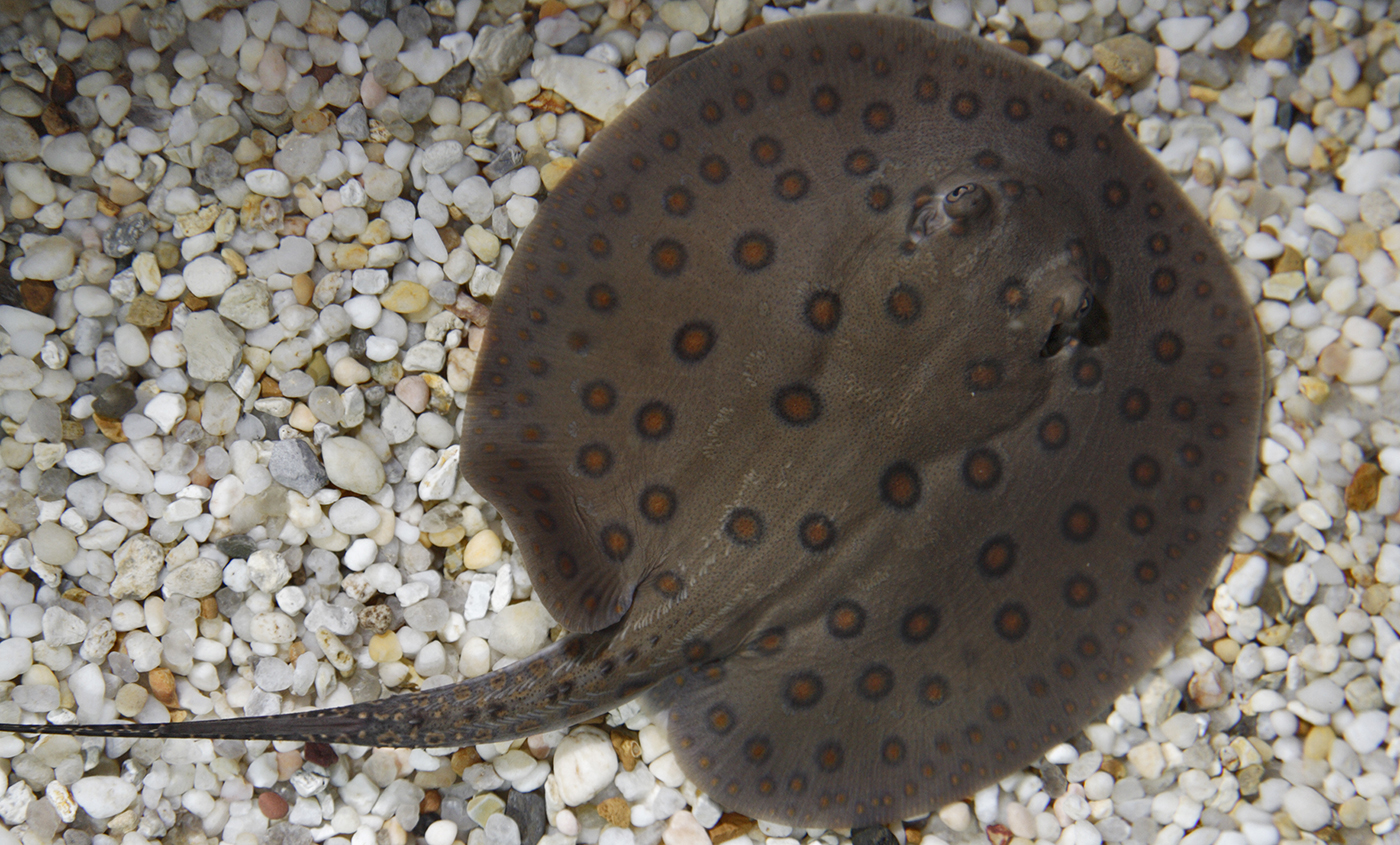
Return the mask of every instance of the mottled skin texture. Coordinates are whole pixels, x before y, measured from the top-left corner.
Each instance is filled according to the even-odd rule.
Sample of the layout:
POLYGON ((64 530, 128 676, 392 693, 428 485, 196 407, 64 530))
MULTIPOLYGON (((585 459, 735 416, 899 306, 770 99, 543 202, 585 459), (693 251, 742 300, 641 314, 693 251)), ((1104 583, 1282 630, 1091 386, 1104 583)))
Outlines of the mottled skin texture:
POLYGON ((85 726, 82 733, 316 739, 383 745, 448 745, 516 737, 596 715, 648 689, 687 772, 725 805, 755 816, 811 826, 883 823, 925 812, 1004 776, 1075 732, 1145 670, 1172 641, 1221 557, 1252 477, 1262 383, 1258 332, 1225 258, 1183 195, 1109 113, 1012 53, 920 21, 833 15, 761 28, 681 65, 596 138, 523 238, 493 308, 464 424, 463 474, 509 521, 541 600, 572 634, 535 658, 455 687, 331 711, 163 726, 85 726))

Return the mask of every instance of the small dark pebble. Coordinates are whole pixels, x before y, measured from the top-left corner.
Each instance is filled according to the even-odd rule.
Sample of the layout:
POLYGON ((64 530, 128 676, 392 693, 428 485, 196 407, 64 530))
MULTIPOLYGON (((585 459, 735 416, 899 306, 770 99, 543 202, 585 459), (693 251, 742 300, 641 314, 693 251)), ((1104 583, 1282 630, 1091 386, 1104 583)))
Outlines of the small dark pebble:
POLYGON ((77 95, 76 88, 76 75, 71 65, 66 63, 59 66, 50 85, 49 94, 50 101, 58 105, 65 105, 77 95))
POLYGON ((399 94, 398 108, 400 117, 408 123, 415 123, 427 116, 435 96, 431 88, 419 85, 408 88, 399 94))
POLYGON ((520 829, 521 845, 536 845, 544 834, 546 821, 545 800, 540 792, 522 793, 512 789, 508 794, 504 813, 515 822, 520 829))
POLYGON ((567 55, 581 56, 590 48, 592 36, 589 33, 581 32, 566 42, 557 49, 560 54, 567 55))
POLYGON ((389 6, 388 0, 359 0, 351 5, 363 17, 372 24, 383 18, 388 14, 389 6))
POLYGON ((322 464, 310 446, 303 440, 294 438, 273 442, 268 468, 273 479, 283 486, 295 490, 308 498, 325 487, 328 482, 328 477, 322 464))
POLYGON ((367 113, 362 103, 356 102, 343 112, 336 120, 336 128, 341 137, 357 141, 366 141, 369 136, 369 126, 367 113))
POLYGON ((139 212, 121 218, 103 233, 102 239, 103 251, 108 256, 117 258, 129 255, 135 250, 139 241, 152 227, 152 221, 149 215, 143 212, 139 212))
POLYGON ((58 501, 65 497, 67 489, 75 479, 75 475, 68 467, 56 466, 44 471, 40 475, 35 498, 45 501, 58 501))
POLYGON ((897 840, 888 828, 882 825, 854 829, 851 833, 851 838, 853 845, 897 845, 897 840))
POLYGON ((396 24, 403 35, 406 45, 429 34, 432 25, 430 17, 426 10, 420 5, 408 5, 399 11, 396 16, 396 24))
POLYGON ((318 742, 306 742, 303 747, 303 758, 307 761, 323 767, 330 767, 338 761, 338 755, 329 744, 318 742))
POLYGON ((243 534, 225 536, 214 543, 217 549, 231 559, 240 559, 247 560, 257 549, 256 543, 249 537, 243 534))
MULTIPOLYGON (((135 390, 126 382, 114 382, 98 390, 92 408, 95 414, 111 419, 122 419, 136 404, 135 390)), ((104 377, 98 376, 98 380, 104 377)))
POLYGON ((281 796, 274 792, 262 792, 258 797, 258 808, 266 818, 274 821, 282 818, 287 815, 289 808, 287 801, 281 796))
POLYGON ((436 85, 436 89, 439 95, 461 99, 470 86, 472 75, 472 65, 464 64, 454 68, 441 78, 436 85))
POLYGON ((493 181, 518 169, 524 163, 524 151, 517 146, 512 145, 501 150, 499 154, 482 170, 483 174, 486 179, 493 181))

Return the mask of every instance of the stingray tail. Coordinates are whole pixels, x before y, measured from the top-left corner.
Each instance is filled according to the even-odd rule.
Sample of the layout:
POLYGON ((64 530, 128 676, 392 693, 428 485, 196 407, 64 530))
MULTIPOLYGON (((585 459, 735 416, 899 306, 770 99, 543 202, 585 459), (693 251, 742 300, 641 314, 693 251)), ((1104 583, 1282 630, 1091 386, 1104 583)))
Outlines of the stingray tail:
POLYGON ((139 738, 187 738, 313 741, 381 747, 445 747, 503 741, 562 728, 610 710, 644 691, 656 680, 630 668, 638 662, 634 653, 614 654, 615 628, 591 634, 569 635, 542 652, 504 668, 458 684, 348 706, 259 717, 202 720, 153 724, 0 724, 0 732, 139 738))

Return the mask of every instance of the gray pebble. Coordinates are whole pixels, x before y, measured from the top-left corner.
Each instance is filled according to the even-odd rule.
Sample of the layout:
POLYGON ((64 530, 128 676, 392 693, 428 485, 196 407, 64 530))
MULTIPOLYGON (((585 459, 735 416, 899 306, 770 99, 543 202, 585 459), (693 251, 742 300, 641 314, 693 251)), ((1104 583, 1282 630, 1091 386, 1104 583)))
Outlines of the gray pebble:
POLYGON ((25 120, 9 115, 0 115, 0 162, 29 161, 39 157, 39 135, 25 120))
POLYGON ((538 791, 526 793, 512 790, 508 794, 504 813, 518 825, 521 845, 536 845, 545 833, 546 813, 544 797, 538 791))
POLYGON ((275 481, 308 497, 326 486, 328 478, 324 468, 312 449, 304 440, 292 439, 273 442, 268 468, 275 481))
POLYGON ((210 146, 205 148, 202 161, 195 171, 194 178, 197 183, 207 188, 216 189, 227 184, 237 177, 239 168, 231 153, 220 147, 210 146))
POLYGON ((523 150, 517 146, 512 145, 505 148, 483 169, 482 174, 488 181, 493 181, 519 168, 524 162, 525 155, 523 150))
POLYGON ((432 89, 421 85, 408 88, 399 95, 399 113, 403 120, 409 123, 415 123, 426 117, 434 99, 435 95, 432 89))
POLYGON ((432 24, 429 14, 422 6, 411 4, 399 10, 396 16, 396 23, 407 44, 430 34, 432 24))
POLYGON ((526 30, 524 23, 518 21, 501 27, 481 26, 468 61, 483 77, 500 79, 510 76, 530 54, 533 48, 533 40, 526 30))
POLYGON ((142 236, 152 228, 151 217, 143 211, 121 218, 102 235, 103 253, 114 258, 130 255, 135 249, 142 236))
POLYGON ((369 136, 369 128, 367 112, 361 103, 356 102, 337 118, 336 127, 342 138, 358 141, 366 141, 369 136))

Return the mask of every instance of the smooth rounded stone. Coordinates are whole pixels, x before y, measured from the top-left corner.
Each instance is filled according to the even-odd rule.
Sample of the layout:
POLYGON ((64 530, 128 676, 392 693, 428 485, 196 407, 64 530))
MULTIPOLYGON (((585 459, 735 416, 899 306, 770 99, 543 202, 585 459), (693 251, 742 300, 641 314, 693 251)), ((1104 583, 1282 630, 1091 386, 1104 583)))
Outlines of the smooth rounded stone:
POLYGON ((403 176, 397 171, 379 164, 371 162, 366 167, 362 178, 367 197, 382 203, 399 196, 403 188, 403 176))
POLYGON ((1389 730, 1389 717, 1385 711, 1374 710, 1358 714, 1352 722, 1342 731, 1343 737, 1357 754, 1368 754, 1381 746, 1389 730))
POLYGON ((221 437, 233 431, 241 411, 241 404, 236 394, 225 384, 211 384, 202 399, 200 425, 207 433, 216 437, 221 437))
POLYGON ((614 111, 621 109, 628 91, 626 80, 618 69, 578 56, 553 55, 534 62, 532 73, 542 87, 554 91, 587 115, 603 120, 608 119, 614 111))
POLYGON ((255 614, 249 625, 249 634, 255 642, 278 645, 292 642, 296 637, 296 624, 290 617, 280 612, 272 611, 255 614))
POLYGON ((12 189, 24 194, 36 204, 43 206, 56 200, 56 190, 54 184, 48 177, 43 168, 31 163, 15 162, 4 165, 4 182, 12 189))
POLYGON ((54 566, 63 566, 69 563, 78 552, 77 542, 72 532, 56 523, 44 523, 32 531, 29 536, 33 545, 34 554, 42 561, 54 566))
POLYGON ((192 294, 201 298, 209 299, 222 295, 235 282, 235 273, 221 258, 211 255, 204 255, 196 258, 185 266, 182 275, 186 289, 192 294))
POLYGON ((230 152, 216 146, 206 146, 201 161, 194 173, 194 179, 197 184, 215 190, 227 185, 238 176, 239 165, 230 152))
POLYGON ((271 168, 263 168, 250 171, 243 177, 249 190, 263 196, 278 198, 289 196, 291 192, 291 181, 286 173, 271 168))
POLYGON ((662 842, 666 845, 706 845, 711 841, 707 831, 700 824, 692 813, 686 810, 682 810, 671 816, 662 832, 662 842))
POLYGON ((322 446, 322 458, 329 481, 342 489, 365 496, 375 495, 385 484, 384 466, 369 445, 354 438, 341 436, 327 439, 322 446))
POLYGON ((1335 682, 1327 678, 1321 678, 1298 690, 1296 696, 1297 700, 1309 707, 1320 712, 1330 714, 1340 709, 1344 701, 1344 692, 1335 682))
POLYGON ((114 127, 121 123, 130 110, 132 99, 130 92, 124 87, 116 85, 109 85, 102 89, 95 98, 98 113, 103 122, 114 127))
POLYGON ((459 141, 448 139, 436 142, 427 148, 423 153, 422 164, 425 171, 430 174, 441 174, 460 162, 464 156, 464 148, 459 141))
POLYGON ((278 692, 286 690, 292 686, 296 672, 293 667, 284 661, 276 658, 264 658, 258 662, 254 669, 253 681, 258 688, 271 692, 278 692))
POLYGON ((532 655, 546 644, 550 626, 554 623, 545 608, 536 602, 521 602, 507 607, 498 613, 493 623, 489 641, 492 648, 507 656, 519 659, 532 655))
POLYGON ((0 89, 0 107, 5 113, 19 117, 30 118, 39 116, 44 108, 44 103, 38 94, 27 88, 20 85, 14 85, 4 89, 0 89))
POLYGON ((1157 24, 1157 31, 1165 45, 1180 53, 1192 47, 1211 30, 1214 22, 1209 16, 1197 16, 1195 17, 1177 17, 1164 19, 1157 24))
POLYGON ((205 311, 192 314, 187 318, 184 337, 192 341, 197 338, 199 342, 185 342, 187 359, 186 368, 191 378, 212 382, 222 382, 227 380, 241 360, 242 345, 226 327, 219 315, 213 312, 205 311))
POLYGON ((222 586, 223 573, 221 568, 212 560, 200 557, 182 563, 168 569, 163 582, 163 589, 167 595, 181 595, 193 598, 203 598, 212 594, 222 586))
POLYGON ((446 602, 441 599, 429 598, 404 608, 404 621, 413 629, 423 633, 433 633, 441 630, 447 625, 450 615, 449 608, 446 602))
POLYGON ((416 123, 426 117, 435 97, 434 91, 430 87, 420 85, 409 88, 399 94, 399 116, 408 123, 416 123))
POLYGON ((30 161, 40 156, 40 141, 38 133, 23 119, 7 114, 0 114, 0 162, 30 161))
POLYGON ((43 238, 31 246, 26 252, 21 267, 24 276, 30 279, 52 281, 62 278, 72 272, 76 259, 76 250, 73 242, 65 237, 56 235, 43 238))
POLYGON ((271 303, 271 295, 265 283, 254 278, 234 285, 224 292, 219 301, 218 314, 246 330, 258 329, 269 324, 272 318, 271 303))
POLYGON ((29 390, 39 385, 43 381, 43 376, 37 364, 32 360, 15 355, 6 355, 0 358, 0 389, 7 390, 29 390))
POLYGON ((328 513, 332 526, 343 533, 352 536, 369 534, 379 527, 382 517, 373 506, 361 499, 353 497, 344 497, 330 506, 328 513))
POLYGON ((97 161, 84 134, 75 132, 56 137, 42 148, 41 158, 50 169, 66 176, 88 176, 97 161))
POLYGON ((413 240, 416 247, 428 258, 440 264, 445 263, 448 258, 448 251, 436 229, 430 221, 419 217, 413 224, 413 240))
POLYGON ((309 240, 303 237, 295 236, 289 236, 282 239, 277 252, 279 270, 288 275, 295 275, 299 273, 309 273, 314 266, 316 259, 315 248, 309 240))
POLYGON ((109 819, 129 807, 135 799, 138 793, 137 786, 119 777, 111 776, 82 777, 69 788, 76 803, 90 816, 96 819, 109 819))
POLYGON ((1282 808, 1298 828, 1305 831, 1314 831, 1320 829, 1331 821, 1332 815, 1331 807, 1327 800, 1315 790, 1306 786, 1293 786, 1283 797, 1282 808))
POLYGON ((554 754, 554 774, 558 783, 560 799, 568 806, 578 806, 590 800, 611 783, 618 767, 618 759, 608 734, 597 728, 585 726, 574 730, 561 741, 554 754))

